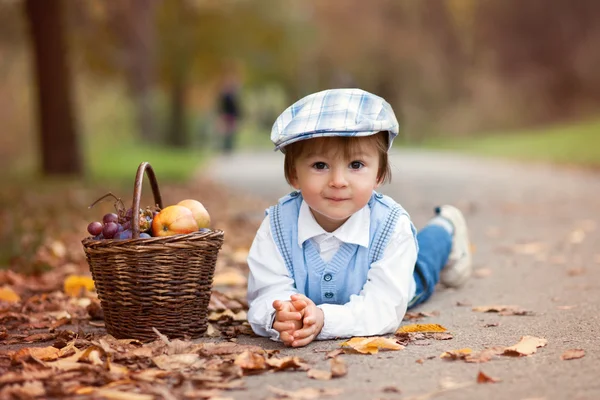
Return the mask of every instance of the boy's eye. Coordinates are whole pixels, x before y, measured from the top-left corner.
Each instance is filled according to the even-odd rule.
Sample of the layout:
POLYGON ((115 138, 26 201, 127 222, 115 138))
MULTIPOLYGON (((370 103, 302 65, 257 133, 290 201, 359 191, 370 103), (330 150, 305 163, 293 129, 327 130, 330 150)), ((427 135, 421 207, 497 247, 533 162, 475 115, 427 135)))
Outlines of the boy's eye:
POLYGON ((362 162, 358 161, 354 161, 350 163, 350 168, 353 169, 359 169, 363 167, 365 165, 362 162))
POLYGON ((327 167, 326 163, 322 162, 316 162, 313 164, 313 168, 320 170, 327 168, 327 167))

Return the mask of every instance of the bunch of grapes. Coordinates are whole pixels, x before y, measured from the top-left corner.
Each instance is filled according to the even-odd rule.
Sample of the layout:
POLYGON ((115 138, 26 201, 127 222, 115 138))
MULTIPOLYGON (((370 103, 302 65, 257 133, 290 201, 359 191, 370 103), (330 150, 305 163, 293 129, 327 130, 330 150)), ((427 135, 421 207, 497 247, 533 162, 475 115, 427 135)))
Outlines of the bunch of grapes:
MULTIPOLYGON (((131 226, 133 214, 131 208, 121 216, 115 213, 108 213, 104 215, 101 222, 96 221, 89 224, 87 228, 88 232, 96 239, 128 239, 132 238, 132 231, 131 226)), ((150 232, 152 223, 153 215, 152 211, 148 210, 140 210, 140 220, 139 224, 140 228, 140 238, 147 238, 151 237, 150 232)))
MULTIPOLYGON (((96 240, 103 239, 132 239, 132 233, 131 225, 133 220, 133 208, 126 209, 121 199, 110 193, 108 193, 100 198, 90 205, 90 208, 103 199, 107 197, 112 197, 117 200, 114 204, 116 213, 108 213, 104 215, 101 222, 92 222, 88 225, 87 230, 96 240)), ((139 226, 140 238, 150 238, 153 218, 161 209, 157 206, 153 208, 149 207, 145 209, 139 209, 139 226)))

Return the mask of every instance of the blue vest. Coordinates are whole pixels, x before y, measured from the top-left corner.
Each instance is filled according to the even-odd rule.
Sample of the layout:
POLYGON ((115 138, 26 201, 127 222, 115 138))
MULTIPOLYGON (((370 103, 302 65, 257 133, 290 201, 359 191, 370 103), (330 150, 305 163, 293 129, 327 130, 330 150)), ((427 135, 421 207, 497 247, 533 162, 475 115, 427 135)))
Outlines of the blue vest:
MULTIPOLYGON (((372 263, 380 259, 389 241, 399 217, 408 213, 390 197, 374 192, 368 204, 370 208, 369 248, 349 243, 343 243, 332 259, 327 263, 323 261, 315 245, 309 240, 305 241, 300 248, 298 244, 298 221, 300 208, 303 198, 298 191, 281 198, 278 204, 267 209, 270 220, 271 233, 298 292, 304 294, 316 303, 345 304, 350 300, 350 296, 359 294, 367 280, 367 275, 372 263)), ((416 230, 411 222, 411 227, 417 250, 416 230)))

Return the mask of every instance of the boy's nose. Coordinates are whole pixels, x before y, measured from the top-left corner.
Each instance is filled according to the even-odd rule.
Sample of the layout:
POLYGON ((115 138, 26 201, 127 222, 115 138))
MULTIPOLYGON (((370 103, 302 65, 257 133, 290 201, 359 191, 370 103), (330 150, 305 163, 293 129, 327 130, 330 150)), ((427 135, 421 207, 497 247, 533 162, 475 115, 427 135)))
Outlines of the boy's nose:
POLYGON ((331 174, 330 185, 332 187, 343 187, 347 186, 348 183, 345 175, 345 171, 342 169, 335 168, 331 170, 331 174))

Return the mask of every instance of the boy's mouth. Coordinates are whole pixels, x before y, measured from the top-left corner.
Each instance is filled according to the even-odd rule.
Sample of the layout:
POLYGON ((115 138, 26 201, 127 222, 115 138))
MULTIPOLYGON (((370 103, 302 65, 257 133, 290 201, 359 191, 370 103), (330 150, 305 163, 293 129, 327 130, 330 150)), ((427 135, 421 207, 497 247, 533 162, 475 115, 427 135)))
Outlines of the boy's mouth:
POLYGON ((332 197, 326 197, 326 199, 332 201, 337 202, 346 201, 344 200, 349 200, 348 198, 332 197))

